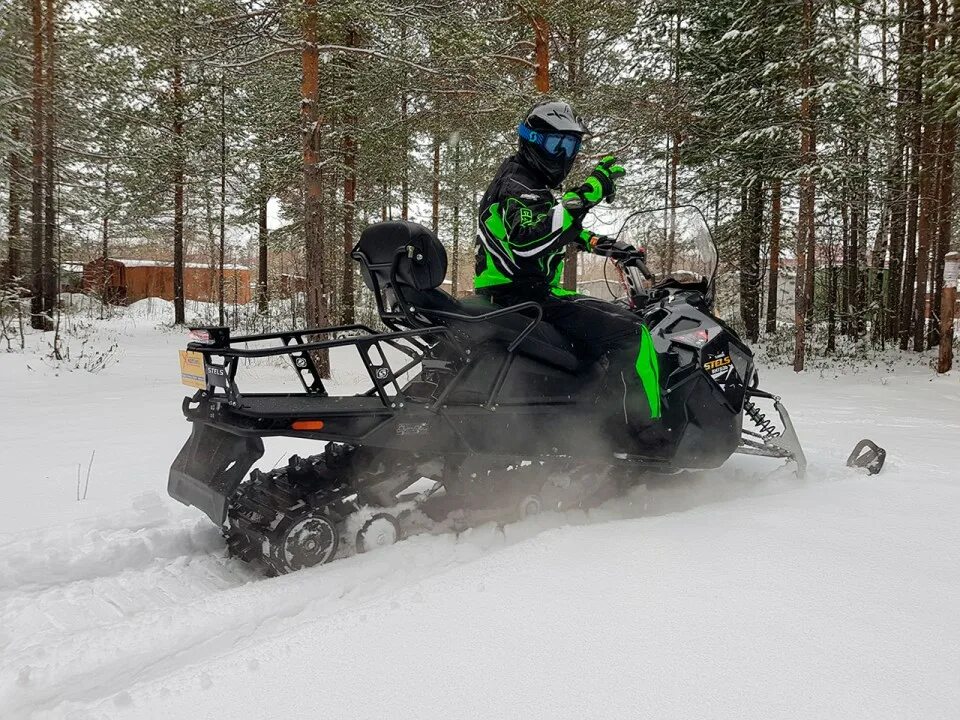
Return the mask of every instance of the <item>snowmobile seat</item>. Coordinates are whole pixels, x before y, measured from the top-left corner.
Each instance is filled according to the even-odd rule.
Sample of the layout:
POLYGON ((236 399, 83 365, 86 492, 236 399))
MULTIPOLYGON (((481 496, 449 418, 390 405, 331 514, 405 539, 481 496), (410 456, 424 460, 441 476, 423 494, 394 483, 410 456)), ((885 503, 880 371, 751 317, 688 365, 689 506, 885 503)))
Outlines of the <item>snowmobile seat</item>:
MULTIPOLYGON (((397 319, 391 307, 399 296, 429 323, 441 324, 448 327, 473 347, 492 341, 510 345, 530 324, 534 317, 519 311, 500 315, 481 322, 469 319, 504 310, 481 296, 472 296, 458 300, 440 289, 447 271, 447 255, 444 247, 432 232, 419 224, 405 221, 375 223, 365 229, 351 255, 360 263, 364 282, 377 298, 378 308, 384 319, 397 319), (447 317, 448 313, 463 317, 447 317)), ((521 354, 571 372, 577 370, 579 363, 572 344, 552 326, 540 320, 516 348, 521 354)))
MULTIPOLYGON (((579 363, 571 343, 552 326, 541 320, 516 349, 522 354, 571 372, 577 369, 579 363)), ((448 318, 439 318, 440 322, 455 331, 474 347, 493 340, 508 345, 528 326, 532 317, 517 313, 498 316, 486 322, 460 321, 448 318)), ((441 290, 421 291, 410 288, 403 288, 403 297, 429 318, 432 310, 476 317, 502 309, 483 296, 474 295, 458 299, 441 290)))

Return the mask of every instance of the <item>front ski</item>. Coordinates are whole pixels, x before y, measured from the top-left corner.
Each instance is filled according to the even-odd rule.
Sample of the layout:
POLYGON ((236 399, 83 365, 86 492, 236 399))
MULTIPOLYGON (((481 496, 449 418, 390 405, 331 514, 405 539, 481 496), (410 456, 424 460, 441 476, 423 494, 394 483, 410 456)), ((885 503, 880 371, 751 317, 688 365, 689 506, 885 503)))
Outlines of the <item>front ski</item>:
POLYGON ((884 465, 886 457, 886 450, 868 439, 862 439, 854 448, 847 460, 847 467, 865 468, 870 475, 878 474, 884 465))
POLYGON ((781 429, 777 429, 774 425, 749 398, 744 400, 744 414, 752 422, 754 429, 743 428, 743 435, 736 452, 742 454, 775 458, 782 458, 795 463, 797 477, 802 478, 806 475, 807 461, 794 426, 787 410, 778 397, 759 390, 755 389, 750 392, 751 396, 772 399, 780 419, 781 429))

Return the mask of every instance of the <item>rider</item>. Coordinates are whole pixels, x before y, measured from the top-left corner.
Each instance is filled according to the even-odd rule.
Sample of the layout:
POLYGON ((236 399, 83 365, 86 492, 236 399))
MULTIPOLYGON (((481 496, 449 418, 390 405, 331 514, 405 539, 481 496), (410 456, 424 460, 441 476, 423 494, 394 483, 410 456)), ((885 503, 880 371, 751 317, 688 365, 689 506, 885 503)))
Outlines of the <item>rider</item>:
POLYGON ((574 344, 582 359, 590 363, 606 356, 612 368, 621 368, 624 416, 629 425, 634 419, 642 423, 660 416, 659 374, 656 353, 648 330, 630 310, 616 304, 592 299, 562 288, 564 250, 569 245, 600 254, 635 251, 631 246, 583 230, 582 221, 589 210, 602 201, 612 201, 616 191, 616 181, 626 173, 613 156, 604 157, 582 184, 564 193, 559 203, 554 194, 571 170, 585 134, 590 132, 567 102, 545 100, 534 106, 519 126, 519 151, 504 160, 482 199, 479 210, 479 227, 477 236, 475 290, 502 307, 533 300, 543 307, 543 320, 554 326, 574 344))

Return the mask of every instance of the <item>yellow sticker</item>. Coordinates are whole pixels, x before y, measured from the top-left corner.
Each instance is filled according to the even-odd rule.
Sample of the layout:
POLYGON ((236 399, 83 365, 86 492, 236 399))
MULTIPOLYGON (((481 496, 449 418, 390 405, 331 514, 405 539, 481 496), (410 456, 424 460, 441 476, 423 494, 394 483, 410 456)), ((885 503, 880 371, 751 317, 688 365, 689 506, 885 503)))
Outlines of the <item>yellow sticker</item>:
POLYGON ((203 354, 194 351, 180 350, 179 353, 180 360, 181 382, 187 386, 200 389, 205 389, 207 385, 205 376, 203 354))
POLYGON ((722 357, 710 360, 704 363, 704 370, 711 371, 719 369, 731 364, 731 357, 728 355, 722 357))

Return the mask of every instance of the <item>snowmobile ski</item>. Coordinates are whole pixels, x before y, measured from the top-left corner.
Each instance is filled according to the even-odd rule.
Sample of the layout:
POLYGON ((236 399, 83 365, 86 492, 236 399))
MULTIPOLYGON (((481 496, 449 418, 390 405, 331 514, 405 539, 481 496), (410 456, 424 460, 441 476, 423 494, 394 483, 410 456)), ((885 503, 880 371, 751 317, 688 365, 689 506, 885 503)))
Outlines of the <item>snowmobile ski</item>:
POLYGON ((878 474, 885 463, 886 455, 886 450, 868 439, 861 439, 854 448, 847 460, 847 467, 865 468, 870 475, 878 474))

